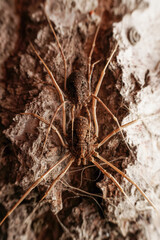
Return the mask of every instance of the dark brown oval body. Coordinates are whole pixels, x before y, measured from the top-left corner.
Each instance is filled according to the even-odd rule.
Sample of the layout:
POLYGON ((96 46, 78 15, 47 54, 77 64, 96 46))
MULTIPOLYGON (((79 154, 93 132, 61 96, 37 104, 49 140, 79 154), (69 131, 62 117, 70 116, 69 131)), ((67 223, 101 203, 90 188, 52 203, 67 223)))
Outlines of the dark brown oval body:
POLYGON ((85 105, 88 99, 89 94, 88 87, 88 83, 86 77, 79 71, 73 71, 69 76, 67 80, 67 91, 68 97, 73 104, 75 105, 79 105, 80 107, 80 108, 84 105, 85 105))

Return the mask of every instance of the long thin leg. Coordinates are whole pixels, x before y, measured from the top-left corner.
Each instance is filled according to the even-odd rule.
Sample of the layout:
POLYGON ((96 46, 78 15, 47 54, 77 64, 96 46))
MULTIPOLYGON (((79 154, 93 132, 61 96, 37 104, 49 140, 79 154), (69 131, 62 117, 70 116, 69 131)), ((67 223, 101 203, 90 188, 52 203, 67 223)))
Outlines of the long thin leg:
POLYGON ((67 74, 67 65, 64 53, 63 52, 62 47, 59 41, 52 25, 50 20, 45 12, 44 10, 44 12, 46 17, 49 24, 51 30, 56 40, 58 46, 61 53, 62 58, 64 63, 64 72, 65 70, 64 77, 64 89, 66 92, 66 88, 67 74))
MULTIPOLYGON (((62 90, 61 90, 56 81, 52 73, 44 61, 40 56, 36 50, 31 42, 30 43, 30 44, 35 53, 42 63, 47 71, 52 81, 52 82, 56 89, 60 97, 61 104, 62 103, 64 102, 64 98, 62 90)), ((66 134, 66 121, 65 108, 65 104, 63 107, 63 132, 65 136, 66 134)))
POLYGON ((66 173, 72 164, 75 159, 76 158, 71 158, 71 159, 64 169, 62 171, 54 180, 45 194, 41 199, 40 201, 42 201, 49 193, 54 186, 66 173))
MULTIPOLYGON (((111 60, 117 49, 118 45, 118 43, 117 43, 111 55, 106 63, 106 64, 102 72, 101 73, 100 77, 97 84, 94 94, 96 96, 98 95, 100 87, 101 87, 101 84, 103 80, 106 70, 111 60)), ((96 108, 97 100, 95 99, 93 99, 92 108, 93 119, 95 127, 95 134, 98 138, 98 132, 99 132, 97 119, 96 112, 96 108)))
POLYGON ((71 111, 71 118, 72 130, 71 128, 72 136, 72 146, 73 148, 73 143, 74 133, 73 135, 74 129, 74 117, 75 109, 75 105, 73 105, 71 111))
POLYGON ((61 163, 67 158, 70 156, 70 153, 66 153, 64 157, 55 164, 46 172, 39 178, 35 181, 25 193, 12 208, 13 209, 9 210, 5 217, 4 217, 0 223, 1 226, 6 219, 19 205, 29 194, 33 189, 41 183, 44 178, 46 178, 49 173, 56 167, 61 163))
POLYGON ((129 199, 127 195, 124 191, 123 189, 114 177, 109 173, 99 164, 95 161, 93 157, 91 157, 90 160, 96 167, 100 169, 102 173, 112 180, 119 189, 126 197, 129 201, 129 199))
POLYGON ((44 149, 44 148, 46 144, 49 133, 52 127, 53 122, 58 112, 61 108, 61 106, 62 108, 64 104, 68 102, 69 101, 65 101, 62 103, 61 104, 56 110, 53 116, 49 126, 47 130, 46 136, 45 139, 43 146, 43 147, 42 154, 44 149))
POLYGON ((92 97, 96 99, 100 104, 101 102, 101 104, 107 111, 117 123, 117 124, 120 129, 120 125, 117 118, 115 116, 110 110, 104 103, 101 99, 93 94, 91 94, 92 97))
POLYGON ((141 194, 149 203, 156 211, 159 215, 160 213, 154 204, 146 195, 140 187, 132 180, 124 173, 116 167, 111 163, 109 162, 101 156, 97 153, 99 152, 95 152, 94 156, 98 158, 109 166, 117 172, 122 176, 127 179, 130 183, 134 185, 141 194))
POLYGON ((88 83, 89 93, 89 97, 91 94, 91 81, 92 75, 95 65, 99 63, 101 60, 100 58, 99 60, 98 60, 91 65, 91 67, 88 78, 88 83))
POLYGON ((76 187, 75 187, 71 185, 63 179, 64 180, 60 180, 60 182, 68 188, 70 188, 83 193, 87 195, 95 197, 102 198, 102 195, 94 194, 96 193, 86 192, 84 189, 83 191, 80 187, 82 186, 76 187))
POLYGON ((100 27, 100 24, 99 24, 96 30, 93 41, 92 45, 88 59, 88 79, 91 77, 89 76, 90 74, 91 60, 93 52, 95 45, 95 44, 97 37, 100 27))
POLYGON ((91 117, 87 104, 85 106, 88 117, 89 121, 89 147, 90 145, 90 138, 91 124, 91 117))
POLYGON ((124 135, 122 131, 122 129, 117 118, 115 116, 110 110, 104 103, 101 99, 93 94, 91 96, 97 100, 107 111, 112 117, 117 124, 120 130, 120 131, 125 143, 132 155, 134 158, 134 155, 125 139, 124 135))
POLYGON ((134 120, 121 126, 121 127, 114 130, 109 134, 98 144, 97 144, 96 148, 99 148, 100 147, 113 136, 117 133, 121 131, 121 129, 124 129, 129 126, 135 123, 140 120, 142 119, 137 119, 135 120, 134 120))
POLYGON ((94 200, 97 204, 103 213, 103 210, 99 203, 98 202, 95 197, 102 198, 104 198, 100 195, 88 192, 85 191, 79 188, 77 188, 68 184, 66 181, 62 180, 60 180, 61 183, 68 188, 69 188, 70 191, 76 195, 77 195, 77 192, 74 191, 82 192, 81 193, 80 195, 78 192, 78 195, 84 197, 88 197, 94 200))
MULTIPOLYGON (((38 115, 34 113, 21 113, 21 115, 30 115, 34 117, 43 122, 49 126, 50 126, 50 122, 47 121, 38 115)), ((67 148, 67 146, 64 142, 62 137, 60 133, 56 127, 52 125, 51 127, 54 132, 56 132, 56 133, 58 136, 63 146, 63 147, 67 148)))

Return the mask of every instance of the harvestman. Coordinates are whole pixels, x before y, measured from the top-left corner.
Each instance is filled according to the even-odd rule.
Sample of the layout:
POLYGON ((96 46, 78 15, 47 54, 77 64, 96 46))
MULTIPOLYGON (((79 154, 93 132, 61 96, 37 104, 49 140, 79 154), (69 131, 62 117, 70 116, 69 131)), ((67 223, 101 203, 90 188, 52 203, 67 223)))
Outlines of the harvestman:
POLYGON ((64 90, 67 91, 67 86, 71 85, 66 83, 71 79, 71 83, 73 83, 77 94, 78 94, 77 99, 73 98, 72 103, 73 104, 72 109, 72 146, 68 146, 63 139, 63 138, 58 130, 53 124, 55 118, 58 111, 63 107, 63 133, 65 137, 67 135, 66 128, 65 103, 69 101, 64 101, 64 95, 62 91, 58 85, 52 73, 48 67, 35 49, 31 43, 31 45, 34 51, 40 60, 43 64, 51 78, 53 84, 56 88, 58 92, 60 97, 61 103, 55 112, 50 123, 38 115, 33 113, 23 113, 26 115, 31 115, 37 118, 49 126, 46 136, 44 144, 45 145, 49 132, 51 129, 56 132, 64 148, 68 149, 67 153, 63 157, 31 185, 29 189, 25 193, 5 216, 0 223, 0 226, 5 220, 18 206, 28 195, 33 189, 41 183, 43 179, 47 177, 52 170, 67 159, 70 158, 69 162, 67 163, 65 167, 61 172, 54 180, 49 188, 45 194, 42 198, 41 201, 47 196, 50 191, 59 180, 64 176, 71 166, 73 162, 77 161, 77 164, 80 165, 82 161, 85 166, 88 161, 92 162, 102 173, 112 180, 121 192, 127 197, 125 192, 115 178, 102 167, 96 160, 97 158, 109 166, 117 172, 123 177, 127 179, 130 183, 134 185, 137 189, 155 210, 159 213, 156 207, 152 202, 145 194, 141 188, 125 174, 120 170, 101 156, 99 154, 97 150, 113 136, 117 133, 123 131, 121 130, 133 124, 139 120, 134 120, 124 125, 120 126, 116 118, 103 102, 102 100, 97 97, 102 82, 105 74, 106 69, 112 58, 118 46, 117 43, 110 57, 102 71, 95 90, 94 94, 91 94, 91 90, 90 83, 93 70, 95 64, 99 62, 99 60, 91 65, 91 59, 100 25, 98 27, 96 31, 89 56, 88 61, 88 80, 82 74, 83 82, 83 86, 78 82, 76 74, 80 75, 79 72, 75 72, 70 75, 67 80, 67 66, 63 51, 55 32, 48 17, 46 16, 50 27, 54 35, 62 56, 64 63, 65 74, 64 79, 64 90), (114 130, 109 134, 99 143, 97 143, 98 131, 98 126, 96 114, 96 108, 97 100, 101 103, 104 108, 109 112, 118 125, 118 129, 114 130), (90 98, 93 98, 92 109, 93 120, 95 129, 95 135, 91 134, 91 117, 86 103, 85 102, 90 100, 90 98), (74 117, 74 112, 76 108, 82 109, 84 106, 88 115, 88 118, 81 116, 80 112, 78 116, 74 117), (87 90, 87 95, 79 91, 87 90), (85 85, 85 89, 83 88, 85 85))

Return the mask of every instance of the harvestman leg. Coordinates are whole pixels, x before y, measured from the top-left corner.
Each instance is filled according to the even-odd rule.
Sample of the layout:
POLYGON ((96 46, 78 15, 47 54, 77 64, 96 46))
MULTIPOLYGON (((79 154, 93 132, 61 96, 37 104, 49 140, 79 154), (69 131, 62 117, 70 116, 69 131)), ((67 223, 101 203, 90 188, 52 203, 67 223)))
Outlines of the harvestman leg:
MULTIPOLYGON (((36 186, 38 186, 41 181, 57 166, 72 154, 68 153, 66 153, 64 157, 57 163, 53 166, 45 173, 31 185, 31 186, 19 200, 13 207, 6 215, 2 220, 0 223, 0 225, 4 222, 7 217, 16 209, 19 205, 28 195, 36 186)), ((33 113, 22 113, 22 115, 30 115, 40 120, 49 126, 46 136, 45 141, 43 147, 43 149, 46 142, 49 132, 51 128, 56 132, 62 144, 65 148, 67 148, 66 144, 64 142, 62 137, 57 128, 52 125, 57 113, 60 109, 65 103, 64 101, 57 109, 55 112, 53 117, 51 123, 48 122, 44 119, 38 115, 33 113)), ((73 158, 72 158, 65 168, 54 181, 51 186, 52 188, 52 185, 55 185, 59 178, 64 177, 62 176, 66 173, 73 161, 73 158)), ((43 198, 47 195, 50 190, 50 187, 49 189, 43 198)))
POLYGON ((100 169, 100 171, 115 183, 115 184, 119 189, 126 197, 129 201, 129 199, 127 195, 124 191, 123 189, 115 178, 103 168, 100 164, 95 161, 93 157, 91 157, 90 160, 96 167, 100 169))
MULTIPOLYGON (((30 115, 34 117, 48 125, 50 128, 50 122, 47 121, 38 115, 34 113, 20 113, 23 115, 30 115)), ((58 136, 63 146, 63 147, 67 148, 67 146, 64 142, 62 137, 60 133, 56 127, 52 125, 51 128, 52 128, 55 133, 56 131, 56 133, 58 136)))
POLYGON ((66 153, 64 157, 55 164, 46 172, 32 184, 29 188, 25 193, 18 201, 11 209, 12 210, 9 210, 5 217, 4 217, 0 223, 1 226, 3 223, 6 219, 20 204, 29 194, 33 189, 41 183, 43 179, 45 179, 50 172, 61 163, 72 154, 68 153, 66 153))
MULTIPOLYGON (((123 177, 127 179, 131 184, 133 184, 142 195, 156 211, 160 216, 160 213, 152 201, 150 200, 139 186, 125 174, 111 163, 109 162, 101 156, 100 156, 98 152, 94 151, 96 152, 93 152, 93 156, 97 158, 98 158, 109 166, 117 172, 123 177)), ((98 144, 94 147, 97 149, 101 146, 108 140, 117 133, 121 131, 121 129, 123 129, 135 123, 141 119, 136 119, 138 120, 133 120, 133 121, 123 125, 119 128, 113 131, 109 134, 98 144)), ((94 166, 95 165, 107 176, 104 169, 99 165, 98 167, 98 163, 95 160, 91 159, 89 160, 93 162, 94 166)), ((121 191, 122 190, 118 187, 122 193, 124 194, 124 191, 121 191)), ((117 186, 116 182, 112 181, 116 184, 117 186)), ((125 195, 126 197, 126 194, 125 195)))
POLYGON ((51 30, 56 40, 58 46, 61 53, 62 58, 64 63, 64 71, 65 69, 64 78, 64 90, 66 91, 67 76, 67 65, 65 56, 63 52, 62 47, 60 43, 54 30, 50 20, 45 12, 44 10, 44 12, 46 17, 49 24, 51 30))
POLYGON ((63 101, 65 102, 61 103, 59 107, 58 106, 53 116, 49 126, 47 130, 46 136, 45 139, 43 146, 43 147, 42 154, 44 149, 44 148, 46 144, 49 133, 52 127, 52 125, 58 112, 63 106, 64 104, 68 102, 69 101, 63 101))
MULTIPOLYGON (((99 102, 107 111, 112 117, 116 122, 119 128, 120 128, 120 125, 118 120, 115 116, 110 110, 104 103, 101 99, 93 94, 90 95, 99 102)), ((95 107, 96 109, 96 106, 95 107)))
MULTIPOLYGON (((52 81, 52 82, 56 89, 60 97, 61 103, 65 102, 64 101, 64 98, 62 90, 61 90, 56 81, 52 73, 44 61, 40 56, 36 50, 31 42, 30 43, 30 44, 35 53, 42 63, 47 71, 52 81)), ((65 108, 65 104, 63 107, 63 132, 65 136, 66 134, 66 121, 65 108)))
POLYGON ((74 128, 74 117, 75 109, 75 105, 72 105, 71 113, 71 117, 72 129, 71 128, 72 136, 72 148, 73 146, 73 140, 74 136, 73 132, 74 128))
POLYGON ((89 147, 90 145, 90 138, 91 124, 91 117, 90 112, 88 108, 87 103, 85 106, 88 117, 89 121, 89 147))
POLYGON ((62 171, 56 178, 52 183, 49 188, 45 194, 41 199, 40 201, 41 201, 48 195, 51 190, 55 185, 66 173, 72 164, 74 162, 75 158, 71 158, 71 159, 64 169, 62 171))
MULTIPOLYGON (((149 203, 156 211, 159 215, 160 213, 154 204, 146 195, 142 189, 132 180, 124 173, 116 167, 111 163, 98 154, 98 152, 95 152, 95 157, 99 158, 99 159, 105 163, 117 172, 123 177, 127 179, 130 183, 134 185, 141 194, 149 203)), ((97 166, 95 163, 95 162, 93 163, 97 166)), ((124 193, 124 192, 125 191, 121 192, 124 193)))
POLYGON ((91 67, 88 79, 88 83, 89 93, 89 97, 91 94, 91 81, 92 75, 95 65, 99 63, 101 60, 100 58, 99 60, 98 60, 91 65, 91 67))
MULTIPOLYGON (((100 27, 100 22, 96 30, 93 40, 91 48, 88 59, 88 70, 87 68, 88 74, 88 83, 89 97, 91 94, 91 79, 93 71, 95 65, 101 61, 102 60, 99 60, 95 62, 91 65, 91 61, 92 55, 94 50, 97 37, 100 27)), ((91 122, 91 118, 90 113, 87 106, 86 107, 87 112, 89 119, 89 145, 90 143, 90 138, 91 122)))
POLYGON ((92 45, 88 59, 88 82, 90 78, 90 76, 91 68, 90 70, 91 66, 91 60, 92 56, 95 46, 95 44, 97 37, 100 27, 100 22, 96 30, 93 41, 92 45))
MULTIPOLYGON (((106 63, 106 64, 102 71, 96 87, 94 94, 94 96, 97 96, 99 92, 99 90, 101 86, 106 70, 111 60, 117 49, 118 45, 118 43, 117 43, 111 55, 106 63)), ((93 119, 95 127, 95 134, 98 138, 98 133, 99 131, 97 119, 96 112, 96 108, 97 100, 95 99, 93 99, 92 108, 93 119)))
POLYGON ((134 120, 121 126, 121 127, 114 130, 104 138, 101 142, 96 145, 96 148, 99 148, 100 147, 113 136, 117 133, 121 131, 123 129, 124 129, 129 126, 141 120, 142 119, 137 119, 135 120, 134 120))
MULTIPOLYGON (((118 120, 115 116, 110 110, 104 103, 101 99, 93 94, 90 95, 97 100, 107 111, 112 117, 117 124, 119 129, 120 129, 120 131, 126 145, 133 156, 134 158, 134 155, 131 150, 128 144, 125 139, 124 135, 118 120)), ((96 108, 96 104, 94 107, 96 108)))
MULTIPOLYGON (((91 65, 91 59, 95 46, 95 44, 100 27, 100 24, 99 24, 96 31, 93 41, 90 53, 88 59, 88 82, 89 92, 91 95, 91 78, 94 66, 101 60, 99 60, 97 61, 91 65)), ((97 96, 102 82, 105 74, 105 72, 115 52, 117 49, 118 45, 117 43, 112 53, 103 70, 100 77, 98 82, 96 88, 94 95, 97 96)), ((97 99, 93 99, 92 109, 93 119, 95 127, 95 134, 98 138, 98 133, 99 131, 97 119, 96 113, 96 109, 97 99)), ((120 126, 118 122, 117 121, 118 126, 120 126)), ((111 112, 112 116, 114 115, 111 112)), ((123 136, 123 133, 122 134, 123 136)))

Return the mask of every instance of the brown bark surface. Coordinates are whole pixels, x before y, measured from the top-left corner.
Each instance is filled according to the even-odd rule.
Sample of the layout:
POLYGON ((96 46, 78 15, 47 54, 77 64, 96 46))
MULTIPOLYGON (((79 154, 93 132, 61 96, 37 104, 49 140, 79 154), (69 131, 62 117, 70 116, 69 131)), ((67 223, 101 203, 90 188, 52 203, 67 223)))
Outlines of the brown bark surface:
MULTIPOLYGON (((54 37, 50 29, 41 5, 44 4, 46 14, 51 20, 67 61, 67 77, 72 72, 78 69, 87 75, 87 62, 95 32, 100 21, 101 23, 92 59, 92 63, 100 59, 94 70, 91 87, 93 93, 107 59, 118 41, 119 47, 107 70, 98 96, 107 106, 117 118, 121 125, 135 119, 141 119, 133 126, 128 127, 124 133, 125 140, 120 132, 113 137, 98 150, 99 154, 112 163, 126 174, 140 186, 157 207, 160 205, 160 163, 159 159, 160 145, 160 66, 159 62, 160 50, 160 37, 159 33, 160 17, 160 10, 158 0, 149 1, 133 0, 112 1, 106 0, 74 1, 56 0, 36 1, 14 0, 0 0, 0 116, 1 120, 0 161, 0 219, 4 217, 7 212, 21 197, 33 182, 65 155, 66 150, 62 145, 56 134, 52 131, 49 136, 42 155, 41 155, 47 129, 46 124, 31 116, 22 115, 19 113, 31 112, 39 115, 49 122, 60 103, 60 98, 46 70, 35 54, 29 42, 31 42, 52 72, 60 87, 64 92, 64 67, 63 60, 54 37)), ((76 162, 67 173, 62 180, 58 182, 46 198, 41 203, 40 200, 54 179, 66 166, 67 161, 60 165, 37 187, 26 198, 6 220, 0 228, 0 240, 40 239, 80 239, 115 239, 124 239, 128 240, 137 239, 160 239, 160 217, 135 188, 112 169, 104 165, 103 166, 121 184, 130 199, 126 199, 113 183, 96 168, 91 165, 78 167, 76 162)), ((99 130, 98 142, 119 126, 113 119, 98 102, 97 111, 99 130)), ((62 127, 62 110, 57 115, 54 123, 64 138, 62 127)), ((66 109, 68 127, 71 120, 71 104, 66 109)))

